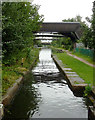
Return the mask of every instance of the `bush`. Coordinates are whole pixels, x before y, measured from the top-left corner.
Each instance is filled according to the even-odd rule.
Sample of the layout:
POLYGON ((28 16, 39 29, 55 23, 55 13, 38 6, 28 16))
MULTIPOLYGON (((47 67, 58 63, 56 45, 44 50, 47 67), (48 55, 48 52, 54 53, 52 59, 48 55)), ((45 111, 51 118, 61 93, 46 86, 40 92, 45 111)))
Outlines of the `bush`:
POLYGON ((85 87, 84 96, 89 96, 91 92, 92 89, 90 85, 88 85, 85 87))

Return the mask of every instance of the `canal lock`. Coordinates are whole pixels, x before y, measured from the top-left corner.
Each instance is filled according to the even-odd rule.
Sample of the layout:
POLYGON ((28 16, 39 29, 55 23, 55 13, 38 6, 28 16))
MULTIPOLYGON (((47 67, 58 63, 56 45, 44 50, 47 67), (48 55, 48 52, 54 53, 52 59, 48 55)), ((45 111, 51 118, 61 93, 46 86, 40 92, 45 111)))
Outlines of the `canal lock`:
POLYGON ((86 103, 86 98, 80 97, 75 97, 73 93, 68 86, 67 82, 65 79, 63 74, 59 71, 51 57, 51 49, 42 49, 40 52, 39 57, 39 61, 36 67, 27 75, 26 76, 22 85, 20 89, 17 93, 12 102, 6 109, 5 114, 3 120, 12 119, 22 119, 27 120, 33 118, 88 118, 88 109, 86 103))

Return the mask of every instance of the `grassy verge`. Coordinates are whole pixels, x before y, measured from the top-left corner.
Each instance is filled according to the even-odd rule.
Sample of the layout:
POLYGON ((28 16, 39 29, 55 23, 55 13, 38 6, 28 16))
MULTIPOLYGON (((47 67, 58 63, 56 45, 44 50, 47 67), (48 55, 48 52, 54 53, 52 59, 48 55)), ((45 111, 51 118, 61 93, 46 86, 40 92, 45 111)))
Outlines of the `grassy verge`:
POLYGON ((31 63, 32 65, 34 61, 38 55, 39 51, 38 49, 30 49, 30 51, 26 52, 28 51, 25 51, 21 53, 19 54, 21 54, 18 60, 15 64, 8 66, 7 67, 4 63, 2 66, 2 93, 3 95, 8 91, 6 90, 14 84, 12 83, 15 83, 18 78, 22 76, 23 76, 23 72, 24 72, 28 71, 31 65, 31 63), (21 64, 22 58, 23 56, 23 62, 24 60, 23 65, 23 67, 21 64))
POLYGON ((73 69, 72 70, 78 74, 83 80, 84 78, 85 83, 92 84, 93 84, 93 67, 91 67, 88 65, 70 56, 65 53, 55 53, 60 60, 62 60, 63 64, 67 64, 65 65, 69 67, 73 69))
POLYGON ((82 58, 90 63, 95 65, 95 61, 94 63, 93 58, 90 57, 82 54, 81 53, 71 52, 72 54, 77 56, 81 58, 82 58))
MULTIPOLYGON (((81 58, 89 62, 90 63, 95 65, 95 62, 92 60, 94 59, 86 55, 84 55, 78 52, 70 51, 69 51, 71 54, 76 55, 76 56, 81 58)), ((65 50, 62 48, 57 48, 51 47, 54 53, 55 52, 56 54, 57 50, 65 50)))

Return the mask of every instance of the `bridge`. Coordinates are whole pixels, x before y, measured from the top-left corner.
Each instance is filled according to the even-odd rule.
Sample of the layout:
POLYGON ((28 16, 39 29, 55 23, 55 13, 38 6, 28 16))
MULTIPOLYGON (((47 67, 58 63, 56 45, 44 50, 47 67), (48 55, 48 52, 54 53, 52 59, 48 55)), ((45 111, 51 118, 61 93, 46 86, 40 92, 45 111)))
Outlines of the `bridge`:
POLYGON ((71 38, 72 40, 79 39, 80 39, 81 35, 80 23, 78 22, 43 22, 40 29, 37 33, 37 34, 34 35, 37 37, 62 37, 66 36, 71 38), (50 35, 45 34, 46 33, 50 33, 50 35), (43 33, 44 33, 44 34, 40 34, 43 33), (56 33, 58 34, 55 34, 56 33))
POLYGON ((60 40, 56 38, 35 38, 35 40, 50 40, 48 41, 55 40, 60 40))
POLYGON ((48 34, 35 34, 36 37, 64 37, 64 35, 54 34, 50 34, 52 33, 48 34))

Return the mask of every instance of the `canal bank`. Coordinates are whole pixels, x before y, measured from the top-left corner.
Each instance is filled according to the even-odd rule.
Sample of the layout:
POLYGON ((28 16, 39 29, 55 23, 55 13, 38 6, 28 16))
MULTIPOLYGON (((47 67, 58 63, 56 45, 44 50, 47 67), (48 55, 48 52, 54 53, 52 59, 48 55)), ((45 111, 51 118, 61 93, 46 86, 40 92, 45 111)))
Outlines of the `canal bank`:
POLYGON ((57 58, 57 56, 53 55, 52 56, 52 57, 56 64, 60 70, 65 76, 66 80, 67 79, 69 87, 70 87, 74 94, 74 95, 79 96, 83 96, 85 88, 87 85, 88 84, 85 84, 84 80, 79 77, 76 72, 73 72, 72 69, 67 67, 63 65, 62 61, 57 58))
MULTIPOLYGON (((76 73, 77 72, 72 72, 72 69, 67 67, 67 66, 63 64, 61 60, 58 59, 56 55, 52 55, 52 57, 54 60, 56 64, 61 71, 65 76, 68 82, 68 84, 70 88, 73 92, 75 96, 83 96, 85 94, 84 91, 86 92, 85 89, 87 85, 88 87, 88 84, 85 84, 84 80, 79 77, 76 73)), ((92 106, 89 106, 88 112, 89 120, 94 120, 95 118, 95 86, 91 91, 90 90, 87 96, 87 97, 90 101, 92 104, 92 106)), ((60 52, 59 50, 58 52, 60 52)), ((62 50, 61 52, 63 52, 62 50)), ((86 90, 88 90, 87 88, 86 90)))
POLYGON ((15 119, 15 118, 19 119, 21 118, 25 119, 38 118, 88 118, 88 109, 86 105, 87 103, 85 98, 81 97, 76 97, 69 88, 66 80, 64 75, 59 71, 51 57, 51 50, 49 49, 42 49, 40 52, 39 57, 39 61, 37 65, 30 73, 24 82, 20 90, 19 90, 10 106, 7 107, 7 108, 9 112, 6 111, 5 115, 3 119, 4 120, 8 119, 7 118, 11 119, 11 118, 15 119))
POLYGON ((24 78, 27 74, 30 74, 28 73, 32 70, 30 69, 34 69, 33 68, 36 64, 38 60, 38 56, 37 56, 34 61, 33 61, 31 66, 30 66, 29 70, 25 71, 23 71, 23 76, 16 80, 16 82, 11 86, 13 87, 8 88, 7 92, 2 98, 0 109, 0 118, 1 120, 4 115, 4 111, 6 111, 6 107, 11 104, 12 101, 19 90, 22 84, 23 84, 24 78))

